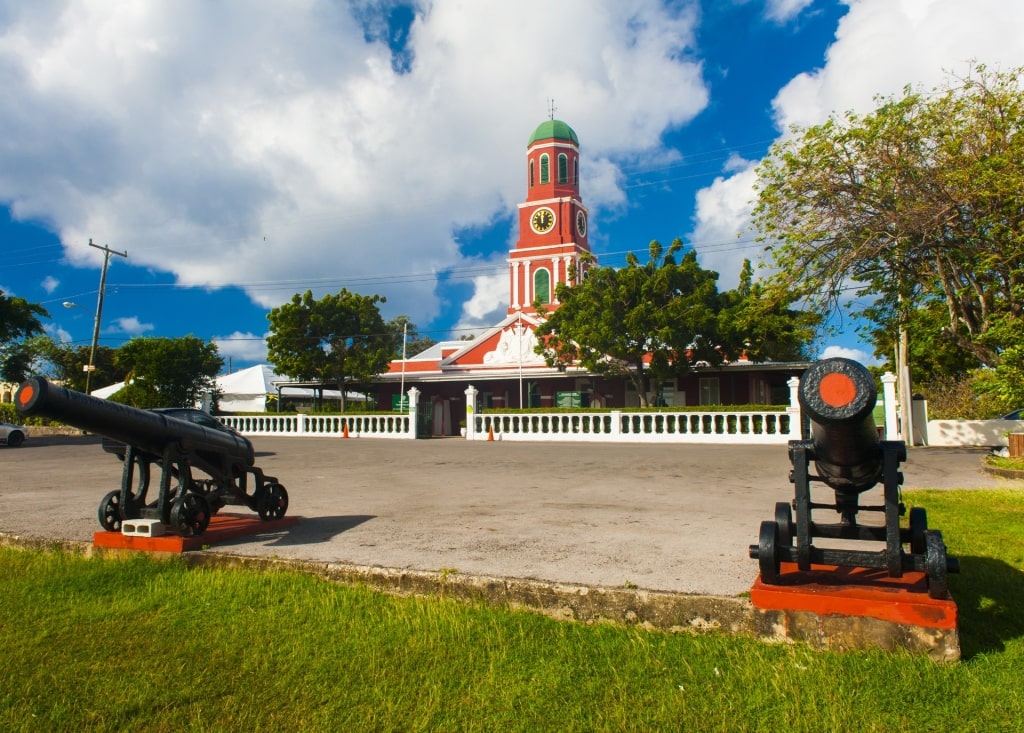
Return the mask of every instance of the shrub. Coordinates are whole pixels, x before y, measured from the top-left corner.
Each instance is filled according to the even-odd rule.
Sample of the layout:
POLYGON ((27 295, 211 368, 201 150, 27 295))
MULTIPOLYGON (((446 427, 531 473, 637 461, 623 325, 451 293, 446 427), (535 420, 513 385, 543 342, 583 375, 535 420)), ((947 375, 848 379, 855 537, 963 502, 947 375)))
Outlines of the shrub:
POLYGON ((1000 400, 993 395, 978 392, 977 376, 969 375, 939 376, 920 388, 920 392, 928 401, 928 415, 930 419, 948 420, 953 419, 989 419, 998 417, 1009 410, 1004 409, 1000 400))

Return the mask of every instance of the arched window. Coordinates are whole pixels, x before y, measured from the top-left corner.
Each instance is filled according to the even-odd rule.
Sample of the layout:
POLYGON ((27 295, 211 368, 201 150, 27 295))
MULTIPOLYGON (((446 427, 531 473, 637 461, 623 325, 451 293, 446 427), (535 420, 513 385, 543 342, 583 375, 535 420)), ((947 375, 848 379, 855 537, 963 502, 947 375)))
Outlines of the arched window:
POLYGON ((547 269, 538 269, 534 274, 534 294, 535 302, 542 304, 550 304, 551 300, 550 285, 550 276, 547 269))
POLYGON ((578 158, 575 158, 573 164, 574 169, 573 176, 573 184, 575 185, 579 183, 579 167, 578 158))
POLYGON ((558 159, 558 184, 564 184, 568 182, 568 160, 566 154, 559 154, 558 159))
POLYGON ((530 159, 529 166, 529 186, 532 188, 535 182, 535 168, 534 161, 530 159))
POLYGON ((549 165, 549 156, 543 153, 540 157, 540 184, 546 184, 550 182, 549 165))

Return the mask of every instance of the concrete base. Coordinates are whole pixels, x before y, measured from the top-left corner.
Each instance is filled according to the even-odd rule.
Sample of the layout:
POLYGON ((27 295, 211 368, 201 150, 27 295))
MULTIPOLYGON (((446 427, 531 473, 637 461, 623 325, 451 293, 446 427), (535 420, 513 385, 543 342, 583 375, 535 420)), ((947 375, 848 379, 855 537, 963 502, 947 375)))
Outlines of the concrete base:
POLYGON ((279 520, 263 521, 256 515, 245 515, 220 513, 212 517, 206 530, 203 534, 193 537, 183 537, 173 534, 147 536, 136 534, 125 534, 117 532, 98 531, 94 533, 93 546, 97 548, 168 552, 179 553, 203 548, 223 541, 260 533, 274 531, 295 525, 299 521, 299 517, 285 517, 279 520))
POLYGON ((133 520, 123 520, 122 525, 121 534, 127 536, 152 537, 164 536, 167 532, 169 528, 157 519, 137 519, 133 520))
POLYGON ((750 592, 751 603, 760 617, 755 623, 761 635, 806 642, 820 648, 845 649, 881 648, 888 650, 903 649, 928 655, 940 661, 956 661, 960 656, 956 605, 951 597, 937 599, 929 598, 925 574, 918 572, 905 573, 902 578, 890 578, 885 570, 814 565, 808 572, 801 572, 795 564, 783 563, 777 585, 764 584, 759 576, 750 592))

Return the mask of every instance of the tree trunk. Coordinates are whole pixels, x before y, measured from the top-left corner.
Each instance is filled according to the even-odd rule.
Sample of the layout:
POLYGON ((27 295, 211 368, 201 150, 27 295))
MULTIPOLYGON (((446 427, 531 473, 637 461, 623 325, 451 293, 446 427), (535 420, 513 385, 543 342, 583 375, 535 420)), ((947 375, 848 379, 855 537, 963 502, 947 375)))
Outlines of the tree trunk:
POLYGON ((650 379, 641 361, 637 365, 637 377, 634 381, 634 385, 638 391, 639 403, 640 407, 644 408, 649 407, 648 395, 650 379))

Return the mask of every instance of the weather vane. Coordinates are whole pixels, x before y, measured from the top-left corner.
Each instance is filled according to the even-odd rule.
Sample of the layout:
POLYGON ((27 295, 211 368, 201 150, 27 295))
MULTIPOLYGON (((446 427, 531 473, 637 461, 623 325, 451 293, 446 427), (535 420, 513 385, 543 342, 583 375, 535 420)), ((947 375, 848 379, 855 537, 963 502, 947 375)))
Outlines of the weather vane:
POLYGON ((554 115, 557 108, 554 103, 553 98, 548 98, 548 107, 549 119, 554 120, 554 115))

